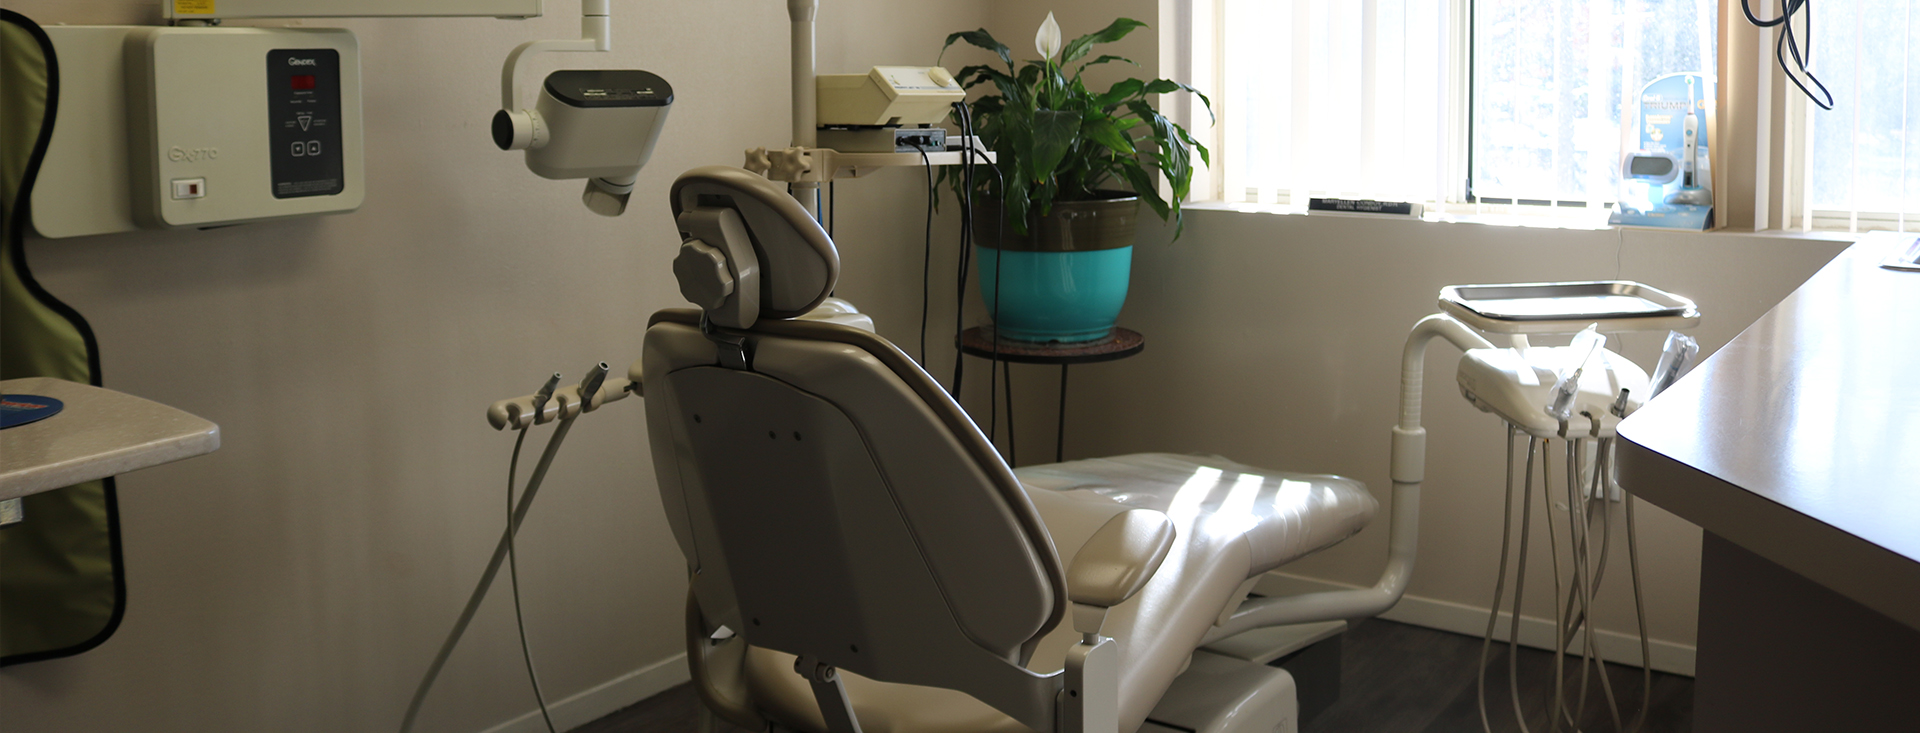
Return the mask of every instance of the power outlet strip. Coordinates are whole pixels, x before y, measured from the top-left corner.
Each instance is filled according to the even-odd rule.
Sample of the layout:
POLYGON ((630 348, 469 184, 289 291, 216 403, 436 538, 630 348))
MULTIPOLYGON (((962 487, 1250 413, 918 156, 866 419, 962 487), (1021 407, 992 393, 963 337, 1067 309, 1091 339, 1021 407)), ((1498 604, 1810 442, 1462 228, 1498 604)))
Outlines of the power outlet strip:
POLYGON ((843 153, 937 153, 946 151, 947 130, 935 127, 872 127, 868 128, 821 128, 817 134, 818 146, 843 153))

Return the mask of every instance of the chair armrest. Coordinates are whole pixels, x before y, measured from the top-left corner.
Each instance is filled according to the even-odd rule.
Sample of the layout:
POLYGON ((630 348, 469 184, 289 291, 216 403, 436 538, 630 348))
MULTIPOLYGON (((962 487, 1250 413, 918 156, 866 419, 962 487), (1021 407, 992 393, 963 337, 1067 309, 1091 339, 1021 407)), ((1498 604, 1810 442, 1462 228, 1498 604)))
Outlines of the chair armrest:
POLYGON ((1069 599, 1076 604, 1105 608, 1120 604, 1134 596, 1156 572, 1169 553, 1176 535, 1173 524, 1162 512, 1143 509, 1132 509, 1113 516, 1085 543, 1073 558, 1066 574, 1069 599))

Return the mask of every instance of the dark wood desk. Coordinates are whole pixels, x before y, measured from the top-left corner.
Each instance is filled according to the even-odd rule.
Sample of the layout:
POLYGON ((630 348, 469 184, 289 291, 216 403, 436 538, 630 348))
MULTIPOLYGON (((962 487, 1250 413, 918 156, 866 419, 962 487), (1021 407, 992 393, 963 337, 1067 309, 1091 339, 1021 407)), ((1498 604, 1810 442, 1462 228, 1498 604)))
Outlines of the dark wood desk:
POLYGON ((1910 244, 1915 236, 1876 233, 1850 248, 1697 369, 1621 424, 1620 482, 1628 490, 1704 528, 1696 698, 1695 731, 1920 731, 1920 593, 1920 273, 1882 269, 1879 262, 1910 244))

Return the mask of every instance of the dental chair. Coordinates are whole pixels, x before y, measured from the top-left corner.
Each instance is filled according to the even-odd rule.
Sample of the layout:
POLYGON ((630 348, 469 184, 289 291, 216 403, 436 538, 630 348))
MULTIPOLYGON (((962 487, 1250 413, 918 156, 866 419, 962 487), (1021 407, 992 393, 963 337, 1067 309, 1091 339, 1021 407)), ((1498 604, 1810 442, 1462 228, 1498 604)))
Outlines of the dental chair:
POLYGON ((1010 469, 960 407, 902 351, 860 325, 842 302, 815 313, 834 288, 840 264, 832 240, 781 187, 742 169, 710 166, 687 172, 671 187, 672 207, 684 242, 673 266, 684 295, 700 308, 655 313, 631 377, 644 386, 649 438, 666 515, 691 572, 686 629, 692 679, 709 714, 751 730, 825 733, 1295 731, 1298 724, 1294 682, 1285 670, 1202 649, 1251 628, 1363 618, 1393 605, 1411 571, 1411 506, 1397 506, 1389 575, 1376 588, 1284 598, 1248 598, 1261 574, 1360 532, 1378 505, 1358 481, 1332 476, 1277 473, 1208 457, 1141 454, 1010 469))

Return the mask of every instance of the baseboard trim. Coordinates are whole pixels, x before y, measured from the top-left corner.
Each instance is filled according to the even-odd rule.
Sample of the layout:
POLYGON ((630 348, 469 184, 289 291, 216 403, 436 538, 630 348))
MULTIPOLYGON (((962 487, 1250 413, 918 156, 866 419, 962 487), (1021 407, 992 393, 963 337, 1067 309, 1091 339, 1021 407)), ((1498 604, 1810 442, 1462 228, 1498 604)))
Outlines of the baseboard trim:
MULTIPOLYGON (((690 680, 684 652, 620 676, 548 706, 558 730, 571 730, 690 680)), ((1477 637, 1484 634, 1488 609, 1412 595, 1405 595, 1396 606, 1379 616, 1388 620, 1477 637)), ((1273 571, 1261 579, 1255 591, 1265 596, 1357 588, 1351 585, 1273 571)), ((1690 677, 1695 676, 1695 646, 1654 639, 1649 642, 1654 670, 1690 677)), ((1641 659, 1638 636, 1602 629, 1595 634, 1600 656, 1615 663, 1638 666, 1641 659)), ((1546 619, 1521 616, 1519 644, 1534 648, 1551 650, 1554 624, 1546 619)), ((489 729, 483 733, 544 733, 545 727, 537 708, 489 729)), ((1511 614, 1501 613, 1501 629, 1505 628, 1511 614)))
MULTIPOLYGON (((1382 619, 1477 637, 1484 636, 1489 609, 1406 594, 1395 607, 1380 615, 1382 619)), ((1357 586, 1272 571, 1262 578, 1254 591, 1263 595, 1288 595, 1310 592, 1353 589, 1357 586)), ((1649 645, 1653 670, 1690 677, 1694 677, 1696 647, 1652 638, 1649 645)), ((1638 635, 1601 629, 1596 632, 1596 646, 1600 656, 1610 662, 1634 666, 1641 665, 1641 652, 1638 635)), ((1552 650, 1555 624, 1552 620, 1522 615, 1520 623, 1519 644, 1537 649, 1552 650)), ((1502 640, 1511 618, 1511 613, 1501 612, 1496 641, 1502 640)))
MULTIPOLYGON (((556 729, 565 731, 579 727, 685 682, 690 679, 685 652, 630 672, 549 705, 556 729)), ((528 712, 489 729, 483 733, 545 733, 546 727, 537 707, 528 712)))

